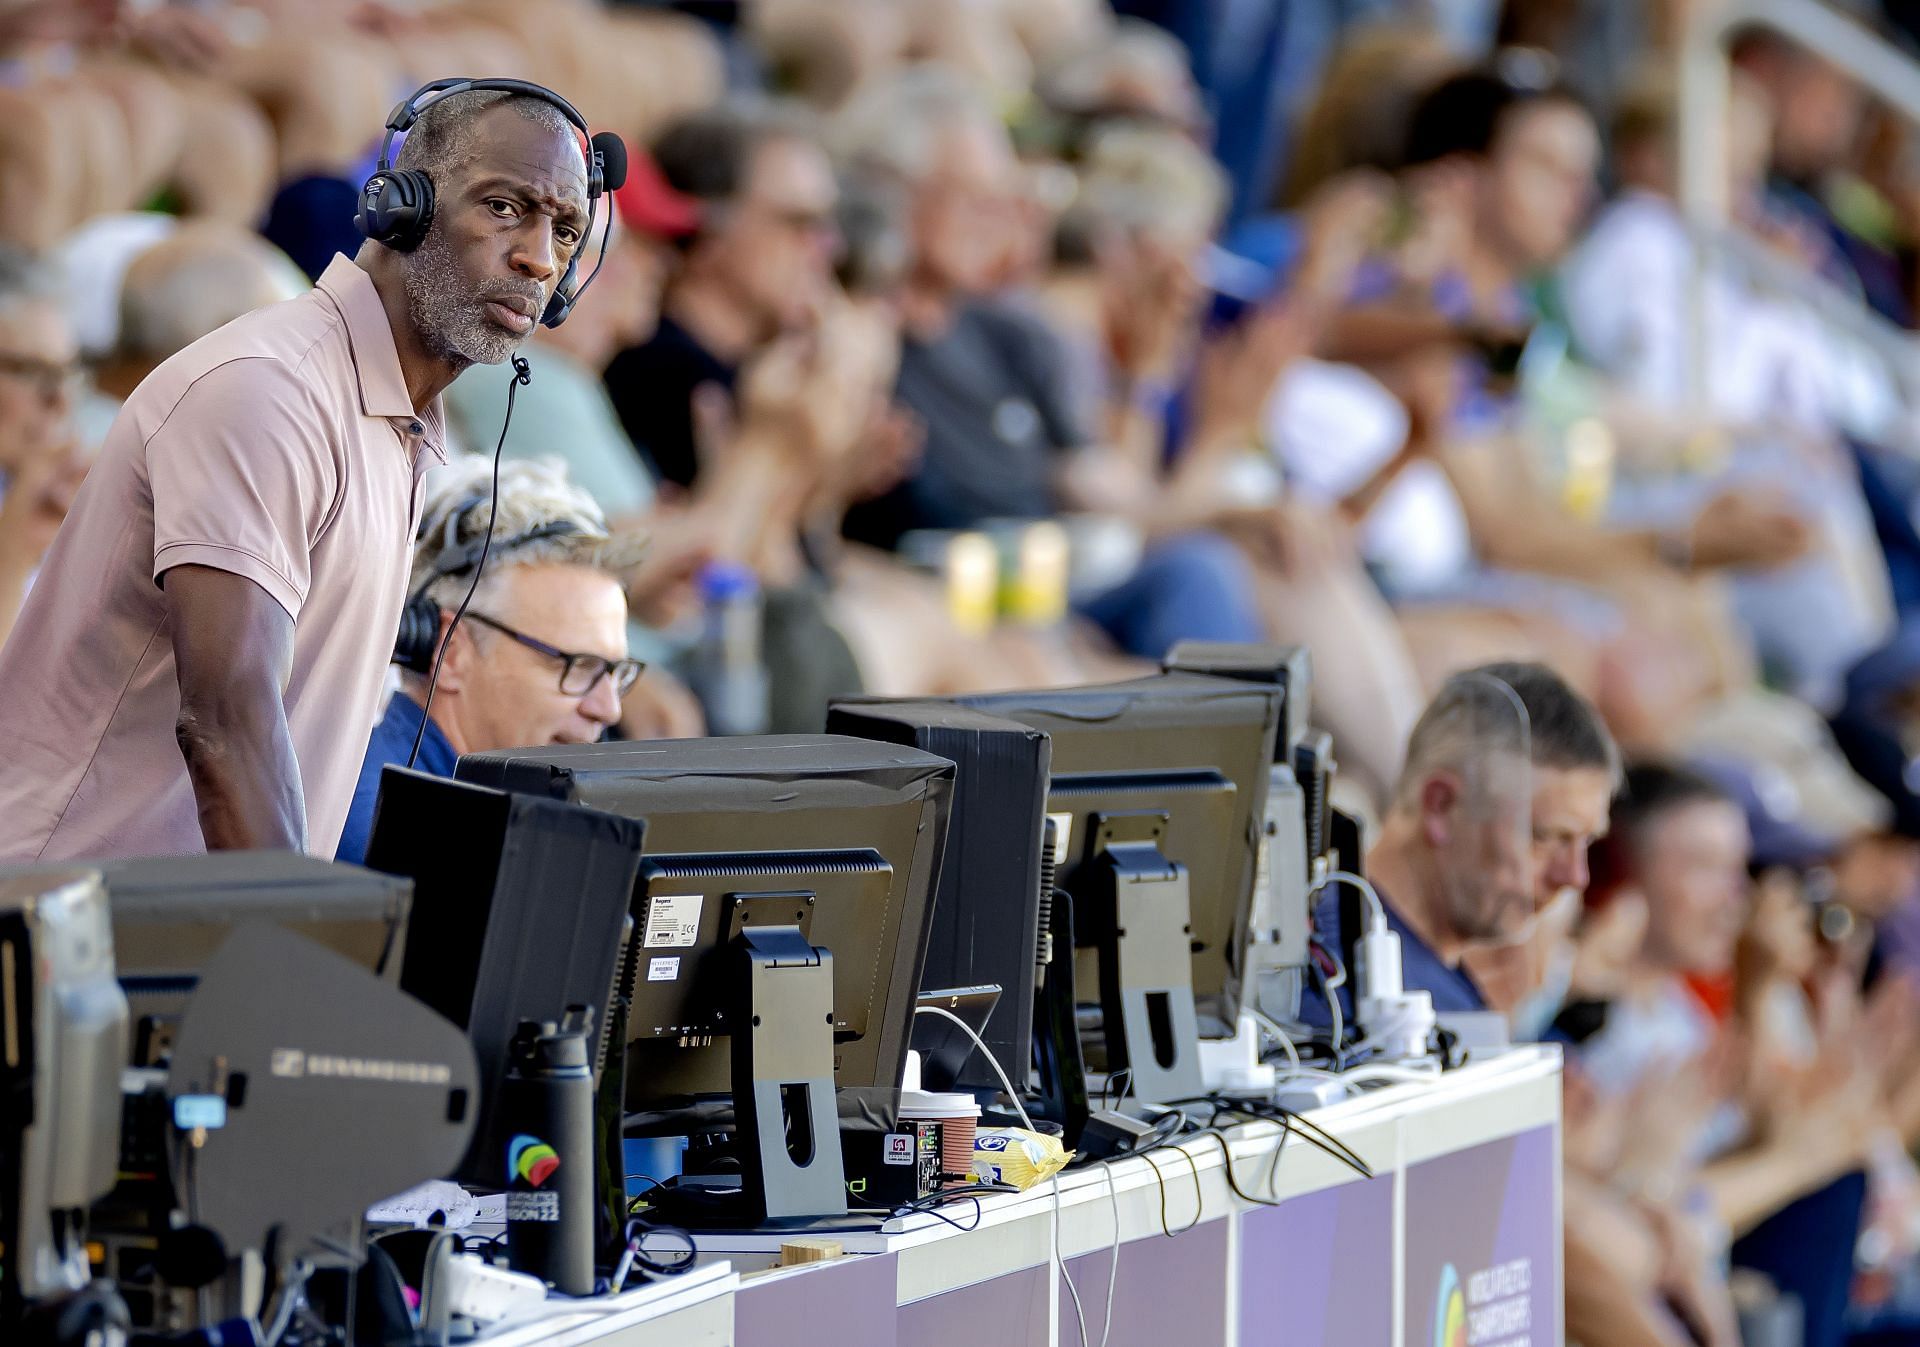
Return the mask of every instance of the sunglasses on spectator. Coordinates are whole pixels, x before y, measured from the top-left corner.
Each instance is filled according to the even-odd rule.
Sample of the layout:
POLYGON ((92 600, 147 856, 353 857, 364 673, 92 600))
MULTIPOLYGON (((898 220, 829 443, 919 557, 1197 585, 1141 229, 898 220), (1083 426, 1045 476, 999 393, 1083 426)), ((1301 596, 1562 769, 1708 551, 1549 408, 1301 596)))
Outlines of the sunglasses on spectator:
POLYGON ((63 392, 71 392, 84 376, 84 368, 79 361, 58 362, 30 356, 0 352, 0 374, 9 375, 34 383, 38 392, 44 397, 51 398, 63 392))
POLYGON ((589 695, 604 678, 611 677, 617 697, 624 698, 645 670, 645 662, 633 659, 610 660, 597 654, 567 652, 525 634, 481 613, 469 612, 466 617, 502 634, 543 656, 562 663, 559 687, 564 696, 583 697, 589 695))

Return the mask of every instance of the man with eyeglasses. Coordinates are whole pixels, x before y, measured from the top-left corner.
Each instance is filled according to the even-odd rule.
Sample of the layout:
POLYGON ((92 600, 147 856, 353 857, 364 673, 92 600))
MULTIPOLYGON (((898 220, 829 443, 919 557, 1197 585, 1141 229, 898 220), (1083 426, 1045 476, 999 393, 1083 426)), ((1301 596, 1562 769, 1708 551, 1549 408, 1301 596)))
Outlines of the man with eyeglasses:
MULTIPOLYGON (((427 716, 415 769, 450 777, 461 754, 504 748, 596 741, 621 718, 622 702, 645 668, 627 655, 627 609, 623 579, 641 551, 638 539, 609 534, 600 509, 551 461, 516 461, 501 466, 494 545, 482 581, 446 646, 429 712, 427 677, 406 671, 371 739, 336 855, 354 863, 364 858, 384 767, 407 764, 423 715, 427 716), (567 531, 545 534, 551 525, 565 525, 567 531)), ((413 589, 438 607, 443 635, 472 582, 472 572, 438 573, 436 566, 448 548, 478 538, 487 526, 491 463, 477 458, 447 469, 424 513, 413 560, 413 589)))

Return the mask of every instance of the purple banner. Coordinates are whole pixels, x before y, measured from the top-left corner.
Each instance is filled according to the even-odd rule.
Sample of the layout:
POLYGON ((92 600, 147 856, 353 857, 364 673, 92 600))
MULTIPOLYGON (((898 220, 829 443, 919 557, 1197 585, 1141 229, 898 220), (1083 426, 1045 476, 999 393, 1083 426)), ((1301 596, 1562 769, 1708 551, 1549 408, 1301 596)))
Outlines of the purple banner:
MULTIPOLYGON (((984 1344, 1004 1345, 1043 1343, 1047 1340, 1047 1295, 1051 1280, 1051 1266, 1029 1268, 985 1282, 936 1295, 899 1307, 897 1340, 901 1347, 980 1347, 984 1344)), ((823 1343, 834 1340, 808 1338, 823 1343)))
MULTIPOLYGON (((1226 1341, 1228 1221, 1213 1218, 1169 1238, 1159 1234, 1120 1245, 1108 1347, 1160 1347, 1167 1343, 1184 1347, 1218 1347, 1226 1341)), ((1106 1324, 1109 1276, 1116 1263, 1110 1248, 1067 1260, 1066 1265, 1083 1308, 1089 1344, 1100 1344, 1106 1324)), ((1077 1347, 1079 1328, 1071 1298, 1064 1284, 1059 1287, 1060 1341, 1063 1347, 1077 1347)))
POLYGON ((771 1347, 798 1342, 832 1343, 839 1347, 896 1347, 897 1266, 892 1254, 849 1257, 827 1266, 771 1280, 758 1278, 744 1281, 735 1298, 734 1340, 738 1347, 771 1347))
POLYGON ((1554 1204, 1554 1128, 1546 1127, 1414 1165, 1405 1173, 1405 1345, 1414 1347, 1559 1347, 1557 1266, 1560 1235, 1554 1204))
POLYGON ((1392 1284, 1393 1178, 1388 1175, 1291 1198, 1282 1207, 1256 1209, 1241 1216, 1240 1344, 1244 1347, 1358 1347, 1391 1341, 1392 1306, 1382 1289, 1392 1284))

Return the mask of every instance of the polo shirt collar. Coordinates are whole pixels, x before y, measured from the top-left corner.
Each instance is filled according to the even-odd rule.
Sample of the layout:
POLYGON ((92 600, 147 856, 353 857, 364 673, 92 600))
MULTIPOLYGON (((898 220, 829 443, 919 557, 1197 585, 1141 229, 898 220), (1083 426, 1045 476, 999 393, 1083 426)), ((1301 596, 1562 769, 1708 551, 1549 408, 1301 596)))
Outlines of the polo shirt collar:
POLYGON ((416 415, 405 383, 388 317, 371 277, 345 254, 337 254, 316 284, 330 297, 345 321, 357 375, 363 412, 369 416, 412 420, 416 415))

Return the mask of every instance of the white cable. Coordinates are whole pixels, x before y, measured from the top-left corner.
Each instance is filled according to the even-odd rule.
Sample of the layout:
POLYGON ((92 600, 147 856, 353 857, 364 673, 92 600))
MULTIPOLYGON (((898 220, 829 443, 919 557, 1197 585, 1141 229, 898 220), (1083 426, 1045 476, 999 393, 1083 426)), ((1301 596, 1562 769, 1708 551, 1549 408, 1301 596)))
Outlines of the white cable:
POLYGON ((1337 977, 1325 980, 1324 985, 1330 1013, 1331 1048, 1336 1064, 1344 1061, 1343 1039, 1344 1035, 1343 1015, 1337 991, 1347 982, 1344 966, 1337 968, 1337 977))
MULTIPOLYGON (((1032 1121, 1004 1070, 976 1031, 959 1017, 942 1007, 930 1006, 917 1006, 914 1013, 936 1015, 954 1022, 971 1038, 992 1067, 1020 1119, 1028 1131, 1035 1131, 1032 1121)), ((1056 1173, 1049 1180, 1052 1190, 1054 1260, 1073 1303, 1080 1337, 1080 1347, 1092 1347, 1087 1337, 1084 1313, 1078 1292, 1067 1269, 1061 1241, 1060 1175, 1056 1173)), ((1111 1295, 1114 1277, 1110 1277, 1108 1319, 1111 1324, 1111 1295)), ((1117 1201, 1116 1197, 1116 1242, 1115 1267, 1117 1275, 1117 1201)))
POLYGON ((1247 1008, 1248 1013, 1277 1040, 1293 1068, 1298 1069, 1301 1065, 1299 1054, 1288 1033, 1275 1020, 1250 1004, 1247 1008))
POLYGON ((1122 1243, 1121 1216, 1117 1198, 1117 1182, 1114 1177, 1112 1164, 1110 1160, 1102 1166, 1106 1176, 1111 1211, 1114 1223, 1114 1238, 1110 1262, 1109 1281, 1101 1347, 1107 1347, 1113 1322, 1113 1308, 1118 1276, 1118 1261, 1122 1243))
POLYGON ((1344 882, 1356 888, 1369 903, 1371 907, 1370 922, 1383 929, 1387 924, 1385 907, 1376 890, 1366 878, 1354 872, 1342 870, 1329 871, 1308 890, 1309 899, 1326 887, 1336 881, 1344 882))
POLYGON ((1084 1311, 1077 1290, 1067 1269, 1061 1238, 1060 1176, 1056 1173, 1049 1181, 1052 1185, 1053 1233, 1054 1259, 1072 1301, 1078 1326, 1080 1347, 1091 1347, 1086 1331, 1084 1311))
POLYGON ((917 1006, 914 1013, 940 1016, 959 1026, 971 1039, 988 1062, 1004 1089, 1016 1113, 1027 1130, 1034 1131, 1033 1123, 1003 1068, 977 1032, 958 1016, 942 1007, 930 1006, 917 1006))

